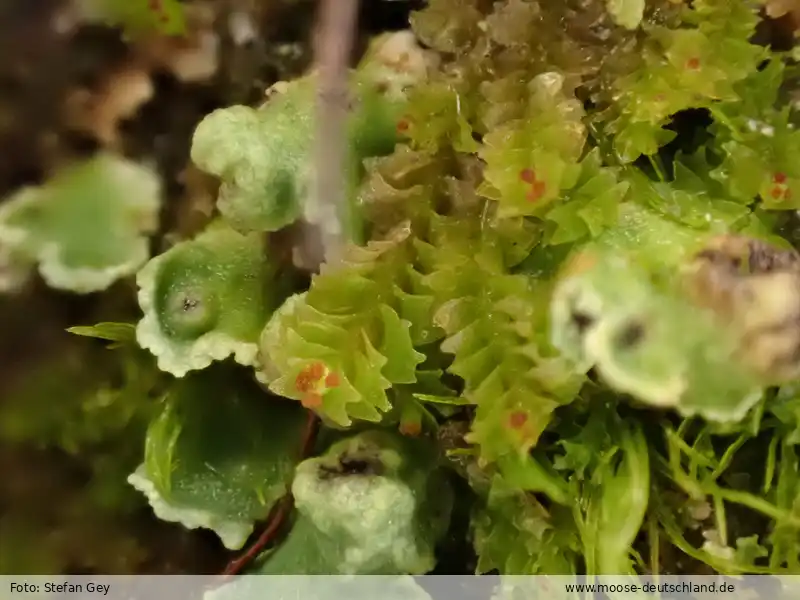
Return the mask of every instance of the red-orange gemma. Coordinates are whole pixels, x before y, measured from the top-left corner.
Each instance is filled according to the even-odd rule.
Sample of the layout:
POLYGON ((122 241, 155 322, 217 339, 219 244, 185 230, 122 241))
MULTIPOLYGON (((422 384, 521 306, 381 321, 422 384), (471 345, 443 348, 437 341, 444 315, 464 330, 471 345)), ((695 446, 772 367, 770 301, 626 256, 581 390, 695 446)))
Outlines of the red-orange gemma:
POLYGON ((400 132, 404 132, 408 130, 410 125, 408 120, 406 119, 401 119, 397 124, 396 128, 400 132))
POLYGON ((784 190, 778 187, 774 187, 771 191, 771 197, 774 199, 778 199, 784 196, 784 190))
POLYGON ((545 193, 546 189, 546 184, 541 181, 535 181, 532 185, 530 190, 526 193, 526 199, 531 202, 535 202, 542 198, 545 193))
POLYGON ((536 176, 534 170, 530 168, 525 168, 520 171, 520 178, 523 182, 530 183, 534 183, 536 180, 536 176))
POLYGON ((309 376, 307 372, 303 371, 296 376, 295 383, 295 387, 299 392, 304 393, 310 390, 313 385, 313 382, 309 376))
POLYGON ((773 182, 779 184, 783 184, 786 182, 787 178, 786 174, 781 172, 779 172, 774 174, 773 178, 773 182))
POLYGON ((319 381, 325 374, 325 366, 319 362, 315 362, 308 365, 300 371, 296 377, 295 384, 297 391, 304 393, 310 391, 319 381))
POLYGON ((314 409, 319 408, 322 404, 322 396, 317 393, 308 393, 301 399, 301 403, 305 408, 310 409, 314 409))
POLYGON ((786 189, 783 196, 784 200, 787 201, 791 200, 792 196, 792 193, 790 189, 786 189))
POLYGON ((693 57, 688 60, 686 64, 687 68, 691 69, 692 70, 696 70, 700 68, 700 59, 696 57, 693 57))
POLYGON ((326 387, 331 388, 338 387, 340 383, 340 379, 338 374, 334 372, 330 372, 325 378, 324 382, 326 387))
POLYGON ((517 430, 521 429, 527 423, 528 419, 528 415, 524 411, 520 410, 516 410, 510 414, 508 421, 510 428, 517 430))

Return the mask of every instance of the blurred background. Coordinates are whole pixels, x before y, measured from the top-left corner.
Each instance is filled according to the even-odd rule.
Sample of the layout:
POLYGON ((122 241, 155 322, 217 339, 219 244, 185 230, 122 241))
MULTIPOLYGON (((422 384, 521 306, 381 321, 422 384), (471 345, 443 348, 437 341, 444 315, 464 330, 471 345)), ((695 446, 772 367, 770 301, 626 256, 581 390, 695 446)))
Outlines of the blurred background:
MULTIPOLYGON (((176 236, 189 235, 207 221, 215 198, 214 182, 190 167, 188 155, 192 131, 203 116, 219 106, 259 103, 270 84, 299 75, 310 63, 316 4, 314 0, 201 0, 184 2, 185 35, 173 37, 145 27, 132 36, 127 23, 118 26, 105 19, 101 9, 116 5, 154 4, 148 0, 0 0, 0 199, 25 186, 43 184, 60 167, 109 149, 158 170, 165 193, 159 233, 153 239, 153 252, 164 250, 176 236)), ((0 574, 216 573, 231 557, 212 534, 160 522, 152 514, 143 497, 126 483, 126 477, 141 461, 145 425, 159 390, 151 361, 107 349, 106 343, 66 333, 66 327, 109 321, 134 322, 139 318, 133 281, 120 282, 104 292, 82 296, 54 291, 36 275, 0 295, 0 574)), ((361 4, 359 49, 371 34, 407 27, 408 13, 423 2, 372 0, 361 4)))

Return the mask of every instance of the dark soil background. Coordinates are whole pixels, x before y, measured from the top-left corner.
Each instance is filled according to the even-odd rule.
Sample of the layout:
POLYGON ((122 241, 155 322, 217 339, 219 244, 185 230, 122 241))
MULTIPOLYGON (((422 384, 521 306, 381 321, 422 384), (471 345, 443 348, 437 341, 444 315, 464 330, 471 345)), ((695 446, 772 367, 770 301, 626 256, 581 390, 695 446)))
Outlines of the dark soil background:
MULTIPOLYGON (((84 22, 69 0, 0 0, 0 199, 22 186, 42 183, 57 167, 106 148, 158 166, 168 196, 162 220, 162 233, 153 241, 156 252, 176 236, 188 236, 202 224, 214 194, 214 184, 189 166, 188 153, 193 129, 203 116, 217 107, 258 102, 271 83, 300 74, 311 62, 310 42, 316 9, 314 0, 216 0, 188 2, 192 16, 186 40, 155 36, 129 41, 121 30, 102 23, 84 22), (175 64, 183 56, 199 54, 198 35, 215 37, 218 48, 215 67, 205 74, 188 78, 175 64), (235 18, 247 21, 252 30, 248 40, 237 39, 230 22, 235 18), (140 93, 150 82, 150 94, 140 93)), ((100 433, 88 442, 71 443, 66 431, 88 427, 95 414, 86 410, 86 391, 96 381, 115 377, 112 354, 100 344, 65 333, 66 327, 108 320, 133 321, 138 318, 133 282, 123 282, 103 294, 77 296, 53 292, 35 277, 20 292, 0 297, 0 573, 207 573, 219 571, 232 557, 210 532, 192 531, 158 521, 143 500, 124 481, 141 456, 141 430, 127 428, 127 439, 100 433)), ((408 13, 423 2, 371 0, 362 3, 359 49, 372 34, 407 27, 408 13)))

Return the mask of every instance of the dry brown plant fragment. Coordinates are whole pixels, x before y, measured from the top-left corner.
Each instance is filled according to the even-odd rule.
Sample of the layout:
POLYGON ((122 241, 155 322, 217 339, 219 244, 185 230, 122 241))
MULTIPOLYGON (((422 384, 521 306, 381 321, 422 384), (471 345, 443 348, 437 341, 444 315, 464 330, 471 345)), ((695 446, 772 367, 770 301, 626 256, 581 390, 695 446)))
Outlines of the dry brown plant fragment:
POLYGON ((156 33, 139 37, 131 41, 129 58, 109 73, 95 86, 74 89, 67 97, 65 112, 66 121, 71 128, 91 135, 104 146, 115 148, 120 144, 120 127, 123 122, 136 116, 143 105, 152 100, 155 94, 153 75, 159 72, 169 73, 182 83, 193 83, 206 81, 214 77, 219 68, 219 36, 214 30, 216 12, 210 3, 196 3, 186 6, 187 32, 185 36, 169 36, 156 33))

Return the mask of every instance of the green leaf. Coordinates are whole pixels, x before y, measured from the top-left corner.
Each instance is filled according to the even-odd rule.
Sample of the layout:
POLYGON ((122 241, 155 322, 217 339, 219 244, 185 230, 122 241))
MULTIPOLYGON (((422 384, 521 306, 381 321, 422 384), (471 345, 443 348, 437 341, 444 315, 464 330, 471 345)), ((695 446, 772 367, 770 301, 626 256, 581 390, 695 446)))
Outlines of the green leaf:
MULTIPOLYGON (((767 53, 763 48, 750 42, 759 19, 755 2, 745 1, 732 3, 710 0, 684 8, 680 14, 681 23, 669 22, 649 23, 644 43, 635 47, 640 56, 622 76, 615 76, 614 102, 609 112, 616 117, 609 123, 615 151, 621 163, 631 163, 642 155, 651 156, 676 137, 677 131, 665 129, 672 116, 688 109, 713 108, 722 101, 737 101, 736 85, 755 73, 767 53)), ((638 3, 619 0, 612 3, 620 8, 631 8, 629 25, 634 23, 638 3)))
POLYGON ((776 396, 769 404, 769 410, 779 421, 788 442, 794 444, 800 444, 800 389, 796 383, 790 383, 781 387, 776 396))
MULTIPOLYGON (((308 291, 289 298, 270 320, 261 335, 262 364, 257 376, 276 394, 297 400, 337 425, 346 426, 356 419, 376 422, 392 408, 387 392, 392 384, 415 383, 417 367, 426 357, 414 349, 411 337, 411 323, 400 317, 401 305, 397 285, 392 285, 398 274, 406 274, 414 252, 408 223, 395 229, 388 239, 372 241, 366 247, 349 247, 338 262, 326 264, 319 275, 314 278, 308 291)), ((405 296, 426 297, 425 290, 409 289, 405 296)), ((429 325, 433 317, 429 314, 426 321, 417 326, 429 325)))
POLYGON ((40 273, 50 287, 83 294, 102 291, 119 279, 132 275, 148 260, 150 252, 148 236, 156 230, 161 202, 161 185, 157 173, 112 154, 102 153, 93 158, 62 169, 42 186, 22 188, 0 206, 0 247, 39 266, 40 273))
POLYGON ((293 222, 303 213, 299 195, 307 185, 297 179, 307 159, 307 141, 313 131, 308 114, 313 97, 313 88, 305 81, 293 83, 288 93, 279 93, 260 110, 241 105, 216 110, 205 117, 196 128, 192 141, 191 159, 200 169, 222 179, 218 200, 218 207, 222 215, 235 227, 246 231, 250 230, 275 231, 293 222))
MULTIPOLYGON (((625 202, 619 206, 619 220, 616 226, 604 230, 598 238, 583 248, 587 250, 596 246, 607 252, 635 254, 638 261, 655 266, 677 267, 681 264, 700 248, 707 235, 702 232, 680 224, 636 202, 625 202)), ((634 188, 631 192, 634 198, 638 191, 634 188)))
MULTIPOLYGON (((338 208, 318 203, 314 195, 313 174, 317 77, 313 74, 275 85, 268 100, 258 108, 239 105, 216 110, 203 119, 195 130, 191 150, 192 161, 204 171, 222 179, 217 204, 221 213, 232 226, 241 231, 276 231, 302 218, 337 235, 342 228, 345 238, 360 242, 362 236, 356 204, 338 208)), ((380 37, 373 41, 362 64, 350 74, 349 98, 352 108, 345 123, 348 139, 347 182, 349 193, 354 194, 363 172, 362 164, 365 158, 390 154, 399 140, 397 125, 404 109, 405 89, 426 76, 427 68, 426 57, 407 33, 400 32, 380 37)))
POLYGON ((476 508, 472 516, 471 525, 475 549, 478 555, 477 573, 484 574, 496 569, 502 574, 525 575, 568 575, 577 573, 580 543, 577 529, 569 508, 556 506, 548 510, 539 502, 534 494, 525 493, 508 484, 503 478, 496 476, 491 481, 490 488, 483 503, 476 508))
POLYGON ((769 551, 759 543, 759 535, 736 538, 736 548, 735 561, 741 564, 750 564, 755 565, 762 558, 769 556, 769 551))
POLYGON ((741 329, 744 323, 731 323, 714 317, 714 313, 695 304, 666 284, 663 289, 655 283, 656 277, 630 256, 600 254, 586 256, 585 267, 564 278, 554 293, 551 309, 552 338, 554 345, 575 363, 575 368, 582 372, 593 366, 614 390, 630 394, 648 405, 676 409, 686 415, 700 414, 709 420, 734 422, 742 419, 761 397, 766 382, 755 368, 744 361, 738 351, 746 342, 741 329))
POLYGON ((291 278, 284 275, 280 278, 276 265, 267 253, 266 240, 259 234, 243 235, 217 221, 194 239, 180 243, 150 261, 137 275, 139 304, 144 314, 137 326, 137 343, 157 357, 159 368, 178 377, 233 355, 238 364, 256 365, 258 336, 272 312, 282 301, 291 278))
POLYGON ((638 424, 622 423, 614 419, 608 425, 618 450, 609 454, 593 472, 587 490, 583 491, 588 501, 583 511, 581 533, 588 573, 610 575, 633 574, 630 556, 632 546, 642 526, 648 505, 650 490, 650 469, 647 442, 643 432, 638 424))
POLYGON ((441 404, 448 405, 469 405, 469 401, 464 398, 459 396, 437 396, 425 394, 413 394, 413 397, 425 403, 441 404))
POLYGON ((541 463, 536 457, 530 456, 508 455, 498 460, 498 468, 505 482, 516 489, 533 492, 539 492, 545 495, 554 502, 565 505, 569 505, 573 502, 565 483, 553 469, 541 463))
POLYGON ((323 456, 305 461, 298 467, 292 489, 299 516, 286 541, 270 554, 258 570, 259 574, 364 574, 379 575, 428 573, 435 565, 434 547, 448 527, 453 494, 444 473, 438 469, 432 450, 425 442, 407 439, 382 431, 368 431, 338 442, 329 448, 323 456))
POLYGON ((675 180, 671 182, 651 182, 640 172, 631 173, 632 195, 638 202, 655 210, 665 217, 699 231, 706 230, 714 232, 725 232, 735 223, 750 213, 749 208, 741 203, 713 196, 714 188, 708 182, 703 180, 680 161, 674 164, 675 180))
POLYGON ((304 411, 297 405, 266 397, 257 385, 250 382, 237 370, 222 364, 175 382, 164 399, 162 411, 151 423, 146 440, 144 462, 128 479, 131 484, 146 495, 157 516, 163 520, 177 522, 190 529, 200 527, 212 529, 229 549, 242 548, 256 521, 265 519, 275 503, 288 491, 299 456, 306 419, 304 411))
POLYGON ((586 140, 586 129, 582 122, 583 110, 564 76, 560 72, 541 73, 527 85, 527 104, 524 115, 493 128, 483 137, 482 146, 478 154, 486 164, 483 183, 477 188, 478 193, 499 203, 498 214, 503 217, 541 214, 547 211, 562 191, 574 187, 580 173, 578 162, 586 140))
POLYGON ((606 229, 617 226, 619 219, 619 205, 628 192, 631 183, 624 181, 618 181, 616 170, 602 166, 599 153, 595 148, 581 163, 581 174, 574 188, 566 192, 565 197, 546 213, 546 219, 555 223, 556 227, 552 234, 547 240, 549 244, 557 244, 572 243, 587 237, 597 238, 606 229))
POLYGON ((767 110, 763 114, 743 113, 740 105, 732 103, 713 111, 716 122, 715 150, 722 155, 722 163, 710 174, 728 189, 731 195, 745 202, 751 202, 756 197, 760 198, 762 208, 770 210, 792 210, 800 207, 797 195, 800 190, 800 170, 792 157, 800 155, 800 133, 795 128, 789 108, 767 110))
POLYGON ((131 323, 107 322, 103 322, 90 326, 74 326, 67 329, 68 332, 80 336, 96 338, 119 343, 121 345, 128 345, 136 343, 136 325, 131 323))

